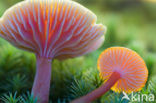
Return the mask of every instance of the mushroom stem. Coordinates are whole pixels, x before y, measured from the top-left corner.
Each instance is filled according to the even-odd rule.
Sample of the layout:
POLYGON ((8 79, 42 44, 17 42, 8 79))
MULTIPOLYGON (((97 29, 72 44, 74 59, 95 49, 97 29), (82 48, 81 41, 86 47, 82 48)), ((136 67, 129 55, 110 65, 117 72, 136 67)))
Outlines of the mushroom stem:
POLYGON ((51 78, 51 59, 41 57, 37 56, 37 61, 36 59, 37 64, 36 62, 37 65, 35 78, 32 90, 32 94, 34 98, 37 98, 38 102, 39 103, 48 103, 49 97, 50 82, 51 78))
POLYGON ((101 86, 95 90, 82 97, 79 98, 71 102, 72 103, 90 103, 104 94, 120 79, 120 73, 116 72, 113 72, 108 80, 101 86))

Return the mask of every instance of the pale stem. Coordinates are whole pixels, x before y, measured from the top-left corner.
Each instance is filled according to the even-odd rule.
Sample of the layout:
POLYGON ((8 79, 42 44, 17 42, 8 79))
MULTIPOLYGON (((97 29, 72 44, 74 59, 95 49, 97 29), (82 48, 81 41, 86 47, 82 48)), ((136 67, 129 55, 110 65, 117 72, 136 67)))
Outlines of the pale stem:
POLYGON ((91 103, 91 102, 105 94, 109 89, 110 91, 110 89, 120 78, 120 74, 117 72, 113 72, 109 79, 101 86, 93 91, 84 96, 81 97, 71 102, 72 103, 91 103))
POLYGON ((41 57, 37 56, 36 65, 37 65, 36 68, 36 73, 34 82, 32 90, 32 94, 35 99, 36 97, 38 101, 36 102, 38 103, 48 103, 49 97, 50 84, 51 78, 51 59, 41 57))

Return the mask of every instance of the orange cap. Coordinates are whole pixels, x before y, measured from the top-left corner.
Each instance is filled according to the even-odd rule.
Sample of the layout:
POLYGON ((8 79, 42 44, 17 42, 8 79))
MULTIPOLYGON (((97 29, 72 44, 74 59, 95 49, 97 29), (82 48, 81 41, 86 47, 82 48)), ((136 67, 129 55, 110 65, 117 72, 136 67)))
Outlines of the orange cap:
MULTIPOLYGON (((144 86, 147 80, 148 75, 148 71, 145 63, 143 59, 135 52, 129 49, 121 47, 111 47, 113 48, 106 49, 100 56, 98 60, 98 68, 100 72, 100 76, 105 80, 109 80, 108 79, 114 71, 120 74, 120 78, 116 83, 111 89, 116 92, 120 92, 123 91, 127 93, 135 92, 141 90, 144 86)), ((115 76, 114 77, 115 79, 115 76)))

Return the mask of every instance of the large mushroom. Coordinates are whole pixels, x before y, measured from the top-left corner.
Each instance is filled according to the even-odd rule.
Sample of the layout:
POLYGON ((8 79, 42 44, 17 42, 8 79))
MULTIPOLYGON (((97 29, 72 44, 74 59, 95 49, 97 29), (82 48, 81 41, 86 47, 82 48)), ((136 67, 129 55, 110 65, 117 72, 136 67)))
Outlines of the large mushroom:
POLYGON ((105 50, 100 56, 98 60, 98 70, 99 68, 101 78, 105 80, 104 84, 98 88, 84 96, 81 97, 71 102, 74 103, 90 103, 94 100, 106 93, 107 91, 111 89, 116 92, 123 92, 128 93, 140 91, 144 86, 147 80, 148 75, 148 71, 145 63, 143 59, 135 52, 129 49, 121 47, 113 47, 105 50))
POLYGON ((39 99, 38 102, 43 103, 47 103, 48 101, 50 84, 51 76, 51 61, 55 58, 60 59, 64 59, 76 57, 86 54, 90 52, 99 48, 104 40, 104 35, 106 28, 101 24, 96 24, 96 16, 90 11, 76 2, 69 0, 25 0, 15 5, 7 10, 4 14, 0 20, 0 36, 8 41, 13 45, 18 48, 25 50, 30 51, 36 54, 37 63, 36 74, 32 90, 32 94, 39 99))

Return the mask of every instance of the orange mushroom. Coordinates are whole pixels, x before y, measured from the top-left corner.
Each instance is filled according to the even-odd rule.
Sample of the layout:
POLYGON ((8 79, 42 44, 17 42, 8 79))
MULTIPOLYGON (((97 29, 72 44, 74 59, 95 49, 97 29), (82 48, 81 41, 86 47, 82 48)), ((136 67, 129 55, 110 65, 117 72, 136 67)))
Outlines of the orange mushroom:
POLYGON ((143 59, 135 52, 129 49, 121 47, 111 47, 113 48, 106 49, 100 56, 98 60, 98 70, 99 68, 101 78, 105 80, 105 83, 101 86, 95 90, 88 94, 80 98, 73 101, 71 102, 74 103, 89 103, 94 100, 106 93, 110 88, 114 91, 116 92, 120 92, 124 91, 126 93, 131 93, 132 91, 135 92, 141 90, 144 86, 147 80, 148 75, 148 71, 145 63, 143 59))
POLYGON ((8 9, 0 19, 0 36, 5 39, 18 48, 25 50, 30 51, 36 54, 37 62, 36 74, 32 90, 32 94, 39 99, 38 102, 43 103, 48 103, 49 92, 51 76, 51 61, 55 58, 60 59, 64 59, 71 58, 83 55, 93 51, 100 47, 104 40, 104 35, 106 28, 101 24, 96 24, 96 16, 90 11, 76 2, 69 0, 26 0, 19 3, 8 9))

